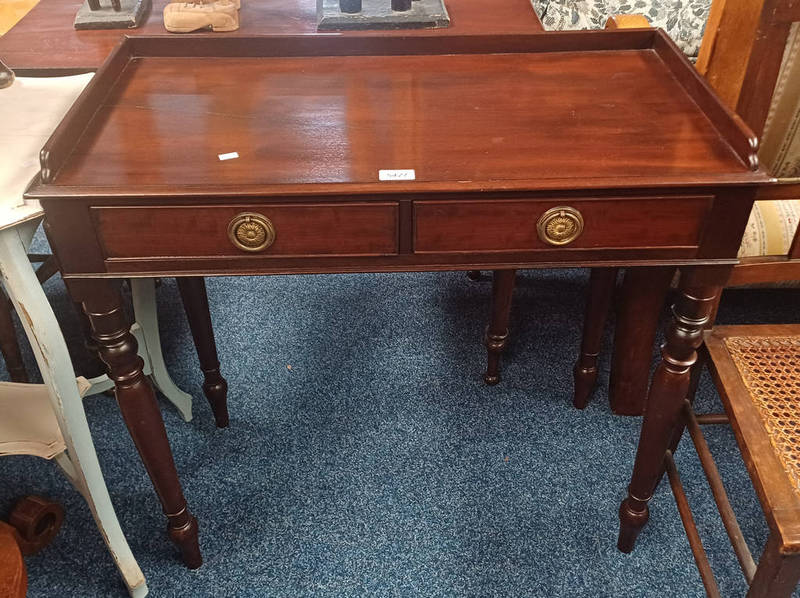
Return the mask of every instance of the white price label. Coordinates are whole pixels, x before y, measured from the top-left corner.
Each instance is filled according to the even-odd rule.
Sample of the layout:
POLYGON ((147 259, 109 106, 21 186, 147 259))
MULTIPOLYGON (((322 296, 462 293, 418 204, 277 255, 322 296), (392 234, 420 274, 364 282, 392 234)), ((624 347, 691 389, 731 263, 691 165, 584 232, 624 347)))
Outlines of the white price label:
POLYGON ((218 156, 219 160, 222 161, 239 158, 239 156, 238 152, 228 152, 230 153, 226 153, 220 154, 218 156))
POLYGON ((401 169, 385 170, 379 170, 379 180, 384 181, 398 181, 415 180, 415 169, 401 169))

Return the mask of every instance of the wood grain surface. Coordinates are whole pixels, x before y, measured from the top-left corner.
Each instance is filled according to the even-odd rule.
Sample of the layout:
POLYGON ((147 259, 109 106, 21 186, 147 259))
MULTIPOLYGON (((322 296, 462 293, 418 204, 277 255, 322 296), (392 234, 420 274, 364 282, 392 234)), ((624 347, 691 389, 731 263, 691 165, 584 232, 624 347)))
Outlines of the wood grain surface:
MULTIPOLYGON (((42 0, 15 27, 0 39, 0 56, 12 69, 83 70, 96 70, 124 35, 134 35, 166 33, 163 24, 163 9, 168 0, 153 0, 153 8, 145 24, 136 30, 75 31, 72 24, 82 0, 42 0)), ((407 34, 418 36, 478 35, 504 33, 530 33, 544 30, 528 0, 495 0, 489 6, 484 0, 447 0, 446 5, 451 18, 450 28, 413 31, 407 34)), ((260 34, 316 34, 316 0, 242 0, 239 31, 226 33, 204 33, 205 36, 233 37, 260 34)), ((387 31, 366 31, 362 32, 334 33, 324 35, 387 36, 387 31)))
MULTIPOLYGON (((199 44, 185 56, 113 56, 44 151, 43 179, 57 188, 81 187, 80 195, 113 188, 114 194, 179 193, 236 187, 261 194, 370 193, 488 189, 577 188, 661 184, 682 185, 762 181, 745 160, 751 144, 748 132, 718 105, 683 68, 674 50, 655 35, 656 49, 641 48, 644 38, 632 31, 509 37, 508 53, 498 53, 503 37, 469 46, 469 37, 435 41, 436 54, 419 54, 411 37, 403 55, 403 38, 348 45, 320 38, 283 38, 280 50, 264 41, 265 51, 304 54, 293 56, 256 56, 251 44, 199 44), (414 169, 415 181, 384 183, 377 178, 381 169, 414 169), (227 52, 220 57, 197 59, 210 49, 227 52), (220 154, 237 153, 236 159, 220 160, 220 154), (377 55, 351 55, 368 51, 377 55)), ((193 45, 151 39, 159 52, 178 53, 193 45)))

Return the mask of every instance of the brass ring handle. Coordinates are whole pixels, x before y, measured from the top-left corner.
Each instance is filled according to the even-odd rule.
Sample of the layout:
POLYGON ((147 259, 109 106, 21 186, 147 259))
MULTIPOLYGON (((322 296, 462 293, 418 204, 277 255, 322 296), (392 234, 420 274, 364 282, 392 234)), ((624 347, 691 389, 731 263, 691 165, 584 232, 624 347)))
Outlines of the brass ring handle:
POLYGON ((544 242, 551 245, 560 246, 567 245, 579 237, 583 231, 584 227, 584 221, 582 216, 578 210, 567 206, 559 206, 548 210, 538 219, 537 228, 539 238, 544 242))
POLYGON ((236 215, 230 223, 227 230, 228 236, 233 245, 242 250, 250 252, 257 252, 266 249, 275 241, 276 233, 272 222, 261 214, 247 212, 236 215))

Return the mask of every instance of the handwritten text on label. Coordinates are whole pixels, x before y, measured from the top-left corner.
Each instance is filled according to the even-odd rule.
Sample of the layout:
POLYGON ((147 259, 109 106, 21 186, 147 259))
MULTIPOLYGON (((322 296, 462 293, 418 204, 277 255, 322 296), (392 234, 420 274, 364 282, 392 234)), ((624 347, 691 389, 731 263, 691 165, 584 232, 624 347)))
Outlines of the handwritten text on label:
POLYGON ((405 169, 385 170, 379 170, 379 180, 384 181, 392 181, 415 180, 415 169, 405 169))

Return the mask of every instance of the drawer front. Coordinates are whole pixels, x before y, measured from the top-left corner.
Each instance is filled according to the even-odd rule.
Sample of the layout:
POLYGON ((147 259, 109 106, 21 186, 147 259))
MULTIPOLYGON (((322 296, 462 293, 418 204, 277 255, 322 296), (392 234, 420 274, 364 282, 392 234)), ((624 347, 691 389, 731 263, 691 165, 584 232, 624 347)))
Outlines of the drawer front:
POLYGON ((710 195, 689 197, 623 198, 527 200, 425 201, 414 202, 414 253, 513 252, 538 250, 589 249, 680 248, 697 248, 713 199, 710 195))
POLYGON ((379 256, 396 254, 398 246, 398 204, 380 203, 304 204, 216 206, 183 206, 95 207, 91 209, 99 239, 106 258, 140 258, 173 256, 196 257, 210 256, 229 257, 243 256, 280 257, 339 256, 379 256))

